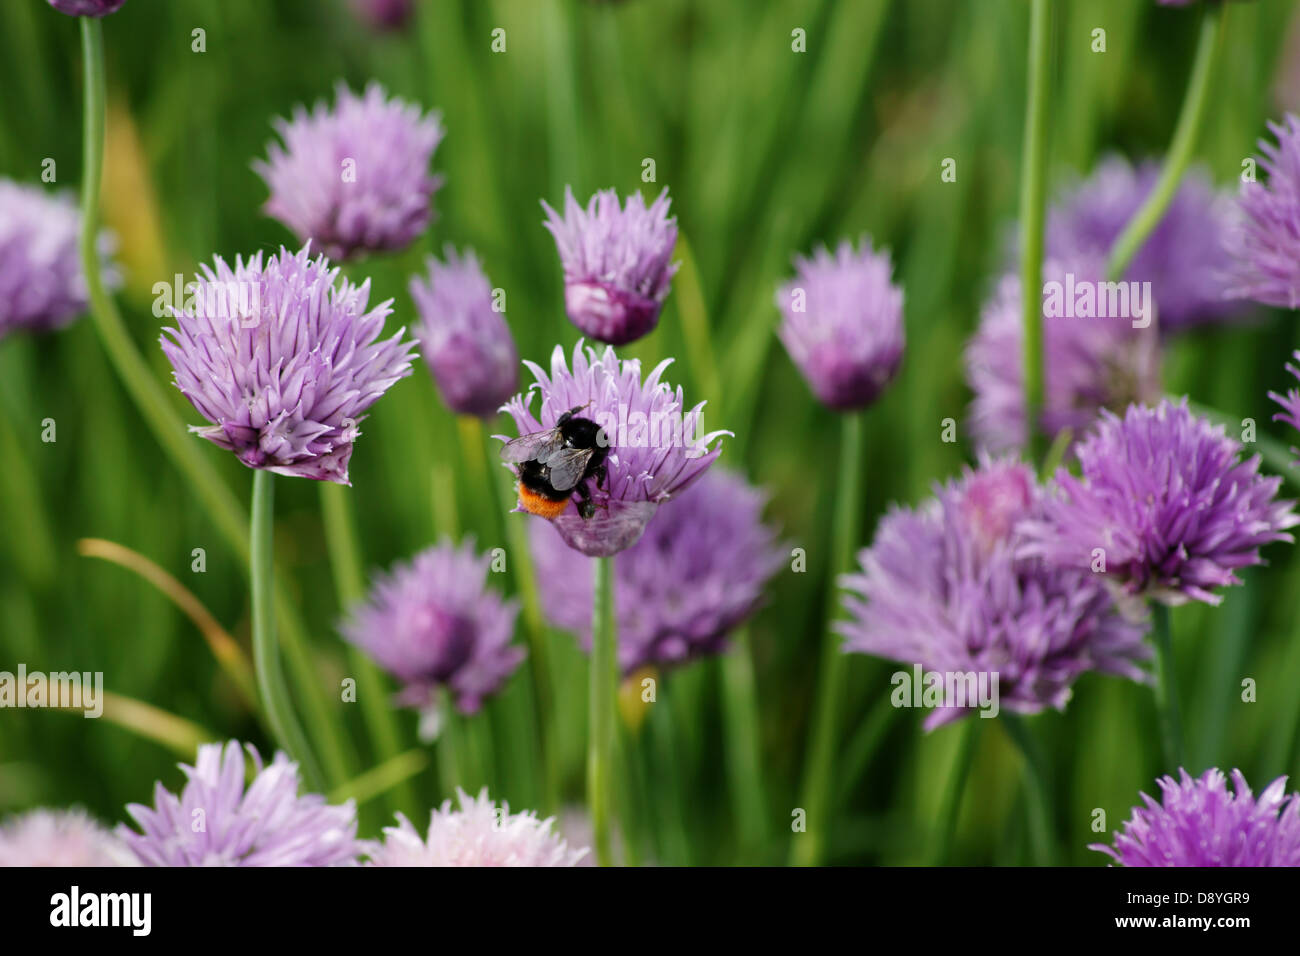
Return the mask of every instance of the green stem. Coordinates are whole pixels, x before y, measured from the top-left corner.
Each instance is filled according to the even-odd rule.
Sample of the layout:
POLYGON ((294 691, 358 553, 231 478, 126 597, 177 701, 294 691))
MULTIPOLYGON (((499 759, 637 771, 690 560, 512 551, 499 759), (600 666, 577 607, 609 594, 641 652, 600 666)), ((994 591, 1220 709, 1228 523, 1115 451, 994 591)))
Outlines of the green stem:
POLYGON ((726 756, 729 782, 740 841, 745 850, 756 851, 767 842, 767 805, 761 768, 761 749, 759 737, 759 714, 755 684, 753 661, 748 630, 742 630, 733 636, 731 649, 721 660, 723 688, 723 713, 726 729, 726 756))
MULTIPOLYGON (((1300 776, 1300 769, 1292 769, 1293 759, 1300 750, 1300 695, 1284 694, 1281 698, 1278 715, 1274 723, 1277 728, 1265 752, 1263 766, 1277 773, 1293 772, 1300 776)), ((1293 603, 1291 610, 1291 628, 1289 642, 1276 670, 1277 687, 1289 688, 1300 684, 1300 618, 1293 603)), ((1300 562, 1293 560, 1283 593, 1300 595, 1300 562)))
POLYGON ((827 602, 819 668, 819 681, 802 793, 802 806, 805 811, 806 831, 798 836, 792 848, 791 862, 795 865, 814 866, 822 861, 831 805, 831 767, 838 742, 840 699, 843 693, 844 663, 838 637, 830 627, 838 611, 838 577, 850 570, 861 524, 863 488, 863 416, 860 411, 843 415, 839 474, 832 532, 833 547, 827 587, 827 602))
POLYGON ((250 533, 251 550, 250 571, 252 602, 254 664, 262 707, 277 743, 300 765, 305 776, 314 788, 323 790, 324 780, 295 716, 283 676, 275 627, 273 547, 274 477, 269 471, 258 470, 254 472, 250 533))
POLYGON ((600 866, 612 866, 613 793, 612 778, 615 740, 616 696, 618 685, 617 645, 613 587, 613 557, 594 558, 594 580, 592 625, 593 639, 590 661, 588 776, 587 787, 596 856, 600 866))
POLYGON ((102 268, 96 246, 105 126, 105 83, 101 19, 81 17, 81 25, 85 81, 85 103, 83 137, 83 169, 80 248, 93 324, 122 382, 163 447, 203 499, 215 524, 232 540, 243 541, 245 554, 247 549, 240 506, 229 488, 206 466, 196 443, 190 438, 182 422, 169 405, 166 396, 132 342, 118 309, 103 285, 102 268))
POLYGON ((459 715, 456 711, 452 694, 444 690, 438 706, 442 708, 441 725, 437 742, 438 750, 438 768, 444 797, 455 800, 456 788, 468 789, 468 782, 464 776, 464 763, 463 744, 459 715))
POLYGON ((488 505, 498 542, 508 545, 512 576, 521 600, 523 622, 529 644, 529 669, 533 680, 532 693, 536 715, 537 744, 542 754, 542 813, 553 813, 558 807, 558 753, 555 745, 553 684, 548 635, 542 614, 535 572, 532 564, 527 531, 530 516, 507 514, 514 506, 514 487, 502 478, 509 473, 499 466, 499 444, 488 435, 480 420, 473 419, 473 430, 462 429, 462 437, 467 440, 463 452, 477 459, 490 489, 488 505))
POLYGON ((349 749, 341 720, 340 707, 328 698, 306 637, 306 627, 282 580, 277 576, 274 587, 274 598, 281 642, 285 656, 299 692, 299 701, 309 725, 316 732, 314 737, 329 783, 346 781, 351 775, 350 768, 355 762, 355 753, 349 749))
MULTIPOLYGON (((428 755, 422 750, 414 749, 399 754, 331 791, 328 798, 329 802, 337 804, 353 798, 359 806, 412 778, 424 770, 428 764, 428 755)), ((408 816, 415 824, 421 822, 408 816)))
POLYGON ((945 865, 951 861, 952 844, 962 800, 973 763, 975 744, 980 726, 978 717, 971 717, 962 721, 962 726, 958 729, 961 735, 957 745, 957 750, 939 809, 934 858, 934 865, 945 865))
POLYGON ((1044 403, 1044 370, 1041 293, 1046 195, 1046 179, 1052 0, 1032 0, 1029 44, 1028 93, 1022 153, 1020 206, 1020 274, 1022 294, 1023 354, 1027 446, 1033 462, 1041 461, 1045 450, 1041 424, 1041 415, 1044 403))
POLYGON ((0 470, 0 490, 4 490, 4 500, 15 502, 5 518, 7 524, 6 537, 14 548, 16 563, 30 584, 43 589, 49 586, 57 573, 57 554, 41 492, 41 484, 5 411, 0 410, 0 460, 5 464, 0 470))
MULTIPOLYGON (((758 735, 758 711, 752 654, 746 633, 735 635, 731 651, 722 658, 721 665, 728 778, 739 841, 748 849, 759 849, 767 840, 767 803, 758 735)), ((675 283, 675 301, 697 394, 709 402, 712 408, 722 408, 722 389, 707 307, 697 264, 686 235, 682 231, 677 239, 676 254, 681 264, 675 283)))
POLYGON ((620 807, 620 819, 628 823, 635 823, 635 827, 624 826, 620 834, 620 846, 623 866, 638 867, 642 865, 644 849, 652 834, 652 813, 647 796, 647 783, 645 778, 644 761, 638 752, 642 747, 645 734, 624 727, 620 735, 619 752, 619 766, 622 800, 620 807))
POLYGON ((670 687, 663 683, 650 717, 650 731, 654 751, 652 769, 655 780, 655 801, 661 812, 665 856, 662 861, 665 865, 680 867, 691 866, 693 861, 692 844, 687 824, 687 800, 683 768, 689 773, 693 765, 684 750, 680 734, 680 714, 676 709, 673 693, 681 687, 670 687))
POLYGON ((1180 714, 1177 698, 1177 685, 1175 672, 1169 607, 1157 601, 1153 601, 1151 607, 1157 671, 1154 691, 1160 729, 1165 772, 1173 773, 1186 765, 1180 714))
POLYGON ((893 706, 888 695, 879 696, 876 704, 859 723, 837 763, 837 774, 836 795, 841 801, 848 800, 894 721, 902 709, 893 706))
POLYGON ((1204 10, 1201 31, 1189 82, 1177 123, 1161 173, 1152 191, 1113 244, 1109 258, 1107 274, 1110 281, 1118 281, 1124 274, 1138 250, 1163 217, 1175 194, 1189 163, 1204 121, 1214 76, 1225 44, 1226 3, 1211 2, 1202 5, 1204 10))
POLYGON ((679 231, 676 253, 680 266, 675 282, 675 302, 681 321, 682 332, 693 375, 701 396, 717 409, 721 407, 722 392, 705 299, 698 269, 691 247, 684 233, 679 231))
POLYGON ((1004 728, 1020 750, 1024 761, 1024 779, 1032 853, 1035 866, 1050 866, 1053 855, 1048 791, 1042 755, 1033 736, 1019 715, 1005 710, 1001 714, 1001 720, 1004 728))
MULTIPOLYGON (((346 611, 365 597, 365 581, 361 566, 361 551, 356 535, 349 488, 332 482, 321 482, 320 489, 324 532, 341 610, 346 611)), ((380 671, 359 649, 349 644, 347 653, 350 672, 355 675, 357 695, 366 727, 375 744, 379 762, 391 761, 401 753, 399 729, 389 702, 389 694, 380 671)), ((410 816, 418 812, 415 792, 409 778, 403 777, 392 788, 394 807, 410 816)))
MULTIPOLYGON (((234 495, 209 466, 134 345, 113 299, 108 295, 102 280, 102 268, 96 246, 105 126, 105 77, 101 20, 84 17, 80 19, 84 65, 83 168, 80 250, 92 323, 121 382, 167 456, 195 490, 215 526, 235 550, 240 561, 247 565, 250 557, 247 516, 234 495)), ((286 653, 298 679, 332 781, 343 781, 348 775, 341 726, 326 701, 323 688, 310 660, 301 624, 281 585, 277 584, 276 602, 280 613, 286 653)))

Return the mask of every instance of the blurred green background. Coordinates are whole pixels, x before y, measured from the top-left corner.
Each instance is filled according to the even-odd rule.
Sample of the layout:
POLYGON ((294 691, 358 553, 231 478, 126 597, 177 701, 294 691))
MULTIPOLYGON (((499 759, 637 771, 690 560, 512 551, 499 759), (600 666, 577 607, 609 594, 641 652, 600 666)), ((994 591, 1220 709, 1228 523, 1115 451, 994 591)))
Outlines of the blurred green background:
MULTIPOLYGON (((752 660, 756 704, 731 722, 753 735, 754 751, 730 743, 723 683, 746 670, 707 660, 666 676, 654 714, 629 736, 639 787, 626 810, 643 857, 666 863, 765 863, 785 860, 813 700, 839 424, 813 400, 775 338, 773 294, 794 252, 864 234, 892 250, 905 293, 908 349, 901 378, 868 415, 864 544, 889 501, 916 502, 971 456, 969 442, 942 443, 941 420, 966 418, 961 350, 1000 267, 1016 207, 1029 4, 1016 0, 627 0, 422 0, 409 31, 375 35, 333 0, 132 0, 104 24, 110 88, 105 217, 119 237, 125 319, 160 381, 169 381, 150 287, 211 258, 274 249, 293 237, 259 211, 267 192, 249 162, 265 153, 272 117, 376 78, 392 92, 441 111, 448 132, 433 164, 448 180, 436 199, 439 217, 415 250, 351 268, 394 302, 393 327, 414 322, 405 278, 445 242, 476 247, 494 284, 507 290, 508 318, 523 356, 540 362, 578 336, 563 314, 561 271, 537 201, 611 186, 653 194, 666 185, 695 264, 677 276, 659 330, 627 351, 648 361, 677 357, 668 378, 709 403, 706 426, 736 431, 721 460, 771 491, 770 518, 808 557, 807 573, 782 573, 736 651, 752 660), (738 793, 727 768, 755 753, 762 792, 738 793), (655 160, 657 183, 641 184, 643 159, 655 160), (793 29, 806 30, 807 53, 791 52, 793 29), (939 180, 946 157, 957 161, 956 183, 939 180), (493 29, 506 30, 506 53, 490 50, 493 29), (206 53, 191 52, 194 29, 206 31, 206 53)), ((106 688, 190 720, 216 734, 270 746, 189 620, 138 575, 77 553, 79 538, 107 538, 141 553, 177 577, 247 647, 249 598, 239 561, 153 439, 85 320, 54 336, 0 340, 0 669, 104 671, 106 688), (206 549, 206 572, 191 572, 192 549, 206 549), (57 442, 41 442, 43 419, 57 422, 57 442)), ((1255 787, 1300 766, 1300 555, 1276 545, 1219 608, 1178 608, 1173 618, 1193 769, 1240 767, 1255 787), (1258 703, 1240 702, 1241 678, 1258 681, 1258 703)), ((1171 135, 1195 43, 1198 11, 1160 9, 1148 0, 1073 0, 1057 4, 1050 169, 1054 185, 1114 149, 1134 159, 1160 154, 1171 135), (1107 52, 1090 51, 1094 28, 1107 30, 1107 52)), ((507 546, 477 487, 457 426, 421 365, 374 408, 352 462, 353 497, 366 568, 386 567, 448 534, 475 533, 481 547, 507 546)), ((828 837, 831 863, 923 863, 958 731, 921 732, 921 712, 880 712, 892 665, 853 655, 837 775, 839 804, 828 837)), ((1061 862, 1101 864, 1086 848, 1095 807, 1117 828, 1159 767, 1150 693, 1135 685, 1087 675, 1067 710, 1030 721, 1049 757, 1061 862)), ((178 786, 177 753, 111 723, 46 711, 0 712, 0 812, 77 802, 112 823, 128 801, 147 801, 156 778, 178 786)), ((80 60, 77 24, 37 0, 8 0, 0 11, 0 176, 37 183, 44 158, 57 161, 58 188, 76 190, 80 175, 80 60)), ((1220 183, 1232 183, 1278 102, 1291 2, 1234 3, 1227 50, 1199 155, 1220 183)), ((1282 437, 1264 393, 1287 385, 1282 357, 1300 342, 1289 315, 1265 314, 1263 321, 1184 336, 1167 356, 1167 386, 1282 437)), ((313 482, 278 481, 277 556, 300 606, 330 702, 348 667, 335 626, 340 615, 313 482)), ((994 721, 982 728, 952 859, 975 864, 1026 860, 1018 755, 994 721)), ((472 769, 465 780, 520 808, 543 805, 527 712, 532 694, 527 663, 480 717, 462 727, 472 769)), ((581 803, 585 738, 585 662, 568 634, 549 635, 555 674, 562 804, 581 803)), ((356 706, 331 704, 352 742, 351 772, 376 762, 356 706)), ((206 444, 202 452, 246 504, 252 476, 232 456, 206 444)), ((446 796, 434 751, 413 786, 423 807, 446 796)), ((391 810, 388 793, 361 807, 371 833, 391 810)), ((399 712, 403 748, 418 748, 413 713, 399 712)), ((185 422, 197 414, 168 386, 185 422)))

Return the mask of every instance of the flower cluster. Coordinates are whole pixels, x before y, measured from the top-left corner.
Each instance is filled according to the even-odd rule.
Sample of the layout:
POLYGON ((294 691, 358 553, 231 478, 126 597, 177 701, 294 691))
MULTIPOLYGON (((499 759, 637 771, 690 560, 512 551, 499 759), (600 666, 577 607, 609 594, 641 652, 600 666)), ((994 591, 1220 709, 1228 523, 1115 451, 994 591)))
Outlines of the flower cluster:
POLYGON ((398 698, 401 703, 427 711, 435 706, 438 689, 445 687, 463 713, 477 712, 484 698, 497 690, 522 661, 525 650, 510 643, 519 606, 516 601, 504 601, 486 586, 492 557, 476 554, 472 540, 458 548, 446 543, 428 549, 376 580, 368 600, 353 608, 343 627, 344 636, 397 678, 404 686, 398 698))
MULTIPOLYGON (((625 674, 648 664, 671 665, 723 651, 728 634, 753 612, 762 601, 766 585, 785 559, 775 532, 761 522, 764 495, 736 475, 715 469, 652 518, 640 540, 620 555, 614 567, 614 594, 620 665, 625 674)), ((541 593, 544 611, 553 625, 582 634, 585 646, 590 647, 593 579, 592 560, 571 549, 546 521, 531 521, 531 548, 535 565, 547 569, 548 584, 541 593)))
POLYGON ((1089 848, 1108 854, 1119 864, 1130 867, 1300 867, 1300 793, 1285 794, 1286 777, 1277 778, 1256 799, 1240 771, 1232 771, 1233 793, 1227 790, 1225 774, 1213 767, 1195 780, 1183 769, 1177 782, 1169 775, 1157 781, 1163 794, 1160 803, 1141 793, 1145 806, 1135 808, 1122 833, 1114 834, 1113 847, 1095 843, 1089 848))
MULTIPOLYGON (((1000 705, 1021 713, 1035 713, 1047 707, 1064 708, 1075 679, 1090 669, 1142 681, 1147 678, 1139 664, 1149 656, 1142 625, 1121 616, 1103 585, 1087 572, 1021 556, 1021 524, 1041 508, 1042 495, 1029 468, 1016 462, 987 460, 977 469, 937 489, 935 498, 917 510, 895 508, 881 521, 872 545, 859 554, 860 572, 841 579, 850 618, 836 627, 845 637, 845 650, 879 656, 943 674, 984 675, 989 683, 996 677, 1000 705)), ((974 702, 945 699, 926 721, 930 728, 966 716, 974 702)))
MULTIPOLYGON (((88 304, 88 292, 78 248, 81 220, 74 198, 65 194, 49 194, 40 188, 0 179, 0 338, 20 330, 43 332, 63 327, 85 312, 88 304)), ((101 257, 111 253, 114 243, 109 233, 102 233, 98 239, 101 257)), ((116 285, 119 277, 111 266, 104 268, 103 277, 106 285, 116 285)))
POLYGON ((833 255, 823 246, 810 258, 796 257, 796 277, 778 290, 775 300, 784 317, 778 333, 786 349, 819 400, 834 410, 849 411, 870 405, 898 373, 904 350, 903 291, 891 282, 892 265, 888 253, 873 253, 869 240, 863 238, 860 251, 845 240, 833 255))
POLYGON ((589 851, 585 848, 572 849, 559 834, 552 832, 553 818, 541 820, 531 811, 511 814, 507 803, 495 806, 485 787, 475 799, 457 788, 459 810, 453 810, 449 799, 433 812, 427 834, 424 839, 404 815, 398 814, 396 827, 385 828, 383 841, 367 847, 370 865, 388 867, 567 867, 577 865, 589 851))
POLYGON ((610 556, 637 542, 658 507, 683 491, 706 471, 722 451, 720 437, 731 432, 716 431, 700 435, 704 403, 687 411, 681 387, 674 390, 661 379, 670 359, 661 363, 642 381, 640 361, 618 359, 611 347, 600 353, 579 343, 573 349, 571 370, 561 346, 554 349, 549 373, 534 363, 524 362, 536 379, 526 394, 513 397, 503 408, 511 415, 521 436, 555 427, 561 415, 576 407, 603 429, 609 442, 604 483, 589 482, 595 515, 584 519, 575 508, 567 508, 551 521, 569 546, 590 556, 610 556), (540 393, 540 407, 534 416, 532 398, 540 393))
POLYGON ((492 417, 518 388, 518 355, 504 318, 494 305, 493 290, 472 250, 461 257, 448 245, 445 263, 429 258, 427 280, 413 277, 408 287, 422 319, 415 332, 444 401, 455 412, 485 418, 492 417))
POLYGON ((125 0, 48 0, 51 7, 58 11, 71 16, 82 16, 96 18, 101 18, 116 12, 124 5, 125 0))
POLYGON ((161 344, 174 369, 175 384, 210 424, 192 430, 220 447, 234 452, 244 464, 282 474, 348 484, 348 465, 363 413, 399 379, 410 374, 411 342, 402 342, 403 329, 389 339, 379 340, 392 300, 368 310, 369 280, 358 286, 342 279, 323 256, 311 260, 308 247, 295 254, 284 249, 264 262, 261 252, 230 267, 219 257, 197 277, 195 293, 184 308, 172 308, 177 327, 165 329, 161 344))
POLYGON ((622 345, 642 337, 654 329, 677 266, 669 262, 677 239, 676 219, 668 217, 669 201, 666 188, 648 208, 639 192, 631 195, 621 207, 616 190, 596 192, 585 209, 578 204, 570 189, 566 187, 563 216, 543 201, 547 219, 543 225, 553 234, 564 270, 566 311, 570 319, 584 334, 607 344, 622 345))
POLYGON ((310 114, 300 105, 289 122, 280 118, 273 123, 284 144, 271 143, 267 159, 253 164, 271 190, 265 212, 283 222, 304 242, 311 241, 330 258, 349 259, 364 253, 401 249, 426 230, 432 219, 431 199, 443 181, 429 172, 429 163, 444 134, 438 114, 424 115, 419 106, 388 98, 381 86, 372 82, 360 96, 340 83, 333 109, 320 102, 310 114))
MULTIPOLYGON (((1269 392, 1269 397, 1283 409, 1272 417, 1276 421, 1283 421, 1295 429, 1300 430, 1300 389, 1290 388, 1285 395, 1277 392, 1269 392)), ((1300 365, 1287 364, 1286 368, 1295 378, 1300 378, 1300 365)), ((1293 353, 1293 358, 1300 364, 1300 350, 1293 353)), ((1293 448, 1293 453, 1298 451, 1293 448)))
MULTIPOLYGON (((1185 175, 1162 217, 1136 253, 1123 278, 1127 281, 1150 282, 1157 309, 1160 330, 1170 332, 1225 318, 1240 306, 1228 300, 1224 262, 1226 255, 1225 238, 1232 224, 1232 199, 1216 190, 1205 171, 1194 169, 1185 175)), ((1135 167, 1120 156, 1104 157, 1089 177, 1066 190, 1049 211, 1046 239, 1048 256, 1061 259, 1095 257, 1104 261, 1111 247, 1154 188, 1162 170, 1156 161, 1147 161, 1135 167)))
POLYGON ((1130 595, 1151 597, 1173 606, 1194 599, 1217 605, 1222 599, 1212 589, 1240 583, 1235 570, 1262 562, 1258 550, 1268 542, 1293 540, 1287 530, 1300 522, 1290 501, 1276 499, 1282 479, 1259 474, 1259 456, 1241 461, 1241 446, 1225 434, 1224 428, 1192 414, 1185 400, 1175 404, 1165 399, 1157 407, 1130 406, 1123 418, 1105 411, 1097 428, 1075 447, 1081 474, 1059 469, 1041 515, 1027 525, 1025 554, 1039 556, 1065 567, 1094 572, 1119 585, 1130 595))
POLYGON ((134 865, 134 857, 117 838, 80 810, 60 811, 40 809, 12 818, 0 825, 0 867, 109 867, 134 865))
POLYGON ((1300 219, 1300 118, 1288 114, 1282 123, 1270 123, 1269 128, 1276 138, 1276 144, 1262 139, 1259 145, 1263 155, 1258 164, 1268 173, 1267 183, 1247 182, 1242 185, 1238 201, 1239 219, 1228 235, 1228 247, 1233 260, 1231 294, 1289 310, 1300 307, 1300 235, 1295 226, 1300 219))
MULTIPOLYGON (((1158 400, 1160 393, 1160 348, 1154 325, 1135 329, 1132 317, 1121 315, 1078 317, 1061 312, 1043 315, 1044 402, 1039 427, 1052 438, 1068 427, 1076 437, 1088 427, 1103 408, 1123 408, 1132 401, 1158 400)), ((1022 302, 1020 280, 1014 276, 1004 276, 982 312, 979 327, 965 349, 966 376, 974 395, 969 422, 978 450, 984 453, 999 454, 1026 447, 1027 435, 1025 415, 1022 302)), ((1102 274, 1096 259, 1080 259, 1049 262, 1044 269, 1045 280, 1064 284, 1070 275, 1089 284, 1102 274)))
POLYGON ((355 807, 351 801, 336 807, 317 794, 299 794, 298 767, 281 752, 265 767, 255 748, 246 748, 253 770, 251 783, 245 784, 245 754, 237 741, 199 746, 195 766, 180 765, 188 780, 179 796, 168 791, 160 782, 156 785, 154 808, 132 803, 126 809, 141 830, 137 832, 122 824, 116 832, 144 866, 326 866, 353 864, 363 846, 356 839, 355 807))

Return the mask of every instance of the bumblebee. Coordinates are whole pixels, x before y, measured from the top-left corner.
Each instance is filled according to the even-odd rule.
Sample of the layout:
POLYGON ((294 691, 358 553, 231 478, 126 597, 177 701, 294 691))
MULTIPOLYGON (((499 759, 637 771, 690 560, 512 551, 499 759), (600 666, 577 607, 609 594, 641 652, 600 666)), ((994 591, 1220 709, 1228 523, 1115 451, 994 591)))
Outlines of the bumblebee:
POLYGON ((598 489, 606 479, 606 460, 610 444, 606 432, 595 421, 575 414, 587 406, 577 406, 560 415, 555 427, 516 438, 501 448, 502 459, 517 466, 519 504, 527 511, 548 519, 553 519, 563 513, 574 493, 579 496, 578 513, 587 520, 596 512, 587 481, 594 480, 598 489))

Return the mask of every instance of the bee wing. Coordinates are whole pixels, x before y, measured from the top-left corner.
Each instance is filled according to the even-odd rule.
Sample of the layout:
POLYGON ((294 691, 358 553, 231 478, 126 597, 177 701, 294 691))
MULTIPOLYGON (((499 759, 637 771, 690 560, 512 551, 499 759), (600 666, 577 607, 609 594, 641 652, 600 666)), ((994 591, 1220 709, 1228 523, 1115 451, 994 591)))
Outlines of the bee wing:
POLYGON ((510 463, 519 463, 532 460, 544 460, 555 453, 563 444, 563 439, 558 429, 552 428, 522 436, 512 440, 502 447, 500 454, 503 460, 510 463))
POLYGON ((558 491, 564 491, 572 488, 581 480, 593 452, 592 448, 569 448, 565 447, 553 452, 544 462, 549 470, 549 482, 558 491))

